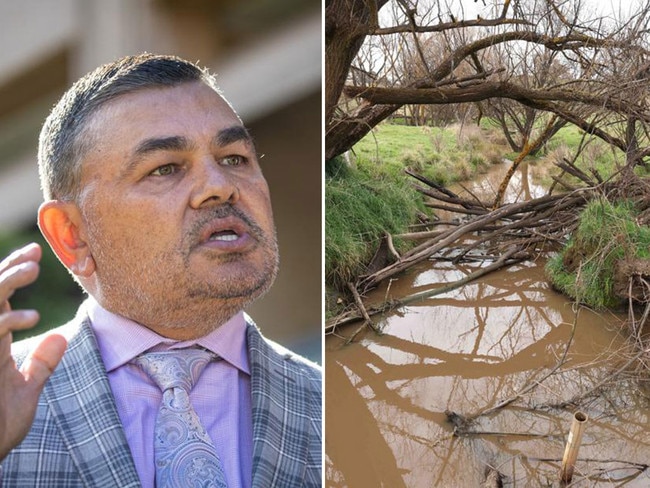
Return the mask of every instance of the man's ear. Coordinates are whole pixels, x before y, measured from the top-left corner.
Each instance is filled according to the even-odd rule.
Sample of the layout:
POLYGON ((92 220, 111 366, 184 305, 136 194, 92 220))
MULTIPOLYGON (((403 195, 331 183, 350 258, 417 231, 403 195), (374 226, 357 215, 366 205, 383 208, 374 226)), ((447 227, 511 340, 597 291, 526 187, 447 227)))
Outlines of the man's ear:
POLYGON ((75 203, 56 200, 52 200, 42 203, 38 211, 38 223, 40 230, 59 259, 74 275, 86 277, 91 276, 95 269, 95 264, 90 250, 83 237, 82 226, 83 220, 79 209, 75 203))

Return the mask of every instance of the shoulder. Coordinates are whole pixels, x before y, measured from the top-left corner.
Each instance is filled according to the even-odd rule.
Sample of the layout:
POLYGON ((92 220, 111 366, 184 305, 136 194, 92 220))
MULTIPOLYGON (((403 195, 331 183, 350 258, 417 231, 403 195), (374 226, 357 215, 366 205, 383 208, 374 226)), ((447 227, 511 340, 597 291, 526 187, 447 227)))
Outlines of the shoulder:
POLYGON ((251 356, 251 360, 261 360, 268 363, 269 370, 271 365, 284 369, 288 369, 313 383, 317 383, 319 387, 322 381, 322 367, 316 363, 311 361, 292 351, 278 343, 263 336, 259 329, 250 317, 246 316, 247 326, 247 335, 249 352, 251 356))
POLYGON ((271 340, 264 338, 267 345, 271 349, 287 363, 301 372, 306 376, 320 381, 322 377, 322 367, 316 363, 302 356, 271 340))
POLYGON ((76 317, 64 324, 37 335, 12 343, 11 348, 11 353, 16 363, 20 366, 29 353, 48 335, 55 334, 62 335, 69 342, 78 337, 84 322, 87 318, 84 314, 78 313, 76 317))

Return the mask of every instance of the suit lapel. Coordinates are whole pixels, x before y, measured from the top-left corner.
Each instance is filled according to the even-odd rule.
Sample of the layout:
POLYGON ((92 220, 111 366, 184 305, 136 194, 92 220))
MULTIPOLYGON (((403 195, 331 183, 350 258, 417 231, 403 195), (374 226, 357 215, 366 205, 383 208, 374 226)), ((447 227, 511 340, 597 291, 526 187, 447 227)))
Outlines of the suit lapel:
POLYGON ((57 426, 86 486, 90 487, 103 486, 139 487, 140 483, 138 477, 116 408, 102 359, 88 319, 84 319, 68 340, 68 348, 61 363, 46 385, 43 394, 50 408, 57 426))
POLYGON ((291 355, 278 353, 264 339, 254 325, 249 324, 247 332, 251 377, 253 436, 253 473, 252 484, 253 488, 263 488, 271 486, 302 486, 305 475, 306 462, 309 443, 308 398, 303 376, 296 373, 288 360, 291 355))

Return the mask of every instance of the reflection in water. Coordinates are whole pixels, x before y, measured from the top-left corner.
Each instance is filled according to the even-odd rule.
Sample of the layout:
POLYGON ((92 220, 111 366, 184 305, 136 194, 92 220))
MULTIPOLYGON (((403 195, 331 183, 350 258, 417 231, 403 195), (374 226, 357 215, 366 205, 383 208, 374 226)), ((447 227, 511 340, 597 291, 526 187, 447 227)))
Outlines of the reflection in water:
MULTIPOLYGON (((500 469, 511 486, 545 486, 556 481, 563 447, 573 408, 558 409, 551 406, 588 390, 611 372, 624 343, 610 324, 621 325, 618 318, 581 310, 575 333, 565 366, 516 403, 466 424, 460 437, 454 435, 446 410, 469 418, 516 394, 523 386, 543 377, 561 359, 572 332, 575 315, 569 303, 544 285, 539 266, 531 265, 496 273, 477 283, 434 299, 425 300, 384 319, 383 336, 368 332, 360 342, 346 347, 336 337, 328 337, 326 376, 326 442, 328 486, 371 487, 478 486, 487 465, 500 469)), ((637 393, 633 380, 581 403, 591 416, 580 453, 580 460, 588 459, 648 463, 648 402, 637 393)), ((612 468, 600 462, 580 463, 575 476, 596 476, 598 470, 612 468)), ((391 294, 404 294, 414 283, 408 278, 391 284, 391 294)), ((618 479, 639 471, 619 463, 620 470, 607 474, 618 479)), ((627 486, 648 486, 645 473, 643 482, 638 478, 627 486)), ((377 290, 374 296, 383 297, 386 290, 377 290)))
MULTIPOLYGON (((326 486, 358 488, 393 487, 478 487, 489 465, 505 475, 506 486, 558 486, 560 463, 575 403, 561 409, 555 406, 575 397, 589 418, 572 486, 650 486, 650 452, 649 403, 633 377, 623 378, 583 398, 579 398, 614 372, 626 350, 619 317, 581 310, 577 319, 572 305, 545 284, 541 262, 499 271, 460 289, 422 301, 382 317, 383 334, 366 333, 358 342, 344 347, 342 339, 329 335, 326 342, 326 486), (513 403, 488 415, 479 415, 537 381, 541 383, 513 403), (565 364, 551 376, 544 378, 560 361, 572 336, 565 364)), ((473 270, 446 264, 422 265, 372 293, 368 301, 404 296, 434 284, 452 281, 473 270)))
MULTIPOLYGON (((486 174, 474 181, 460 185, 456 185, 450 189, 459 194, 474 195, 483 200, 492 201, 496 195, 498 189, 512 161, 503 161, 505 162, 493 168, 486 174)), ((504 197, 504 203, 528 200, 541 197, 546 194, 546 189, 532 181, 529 174, 528 162, 524 161, 520 165, 512 177, 504 197)))

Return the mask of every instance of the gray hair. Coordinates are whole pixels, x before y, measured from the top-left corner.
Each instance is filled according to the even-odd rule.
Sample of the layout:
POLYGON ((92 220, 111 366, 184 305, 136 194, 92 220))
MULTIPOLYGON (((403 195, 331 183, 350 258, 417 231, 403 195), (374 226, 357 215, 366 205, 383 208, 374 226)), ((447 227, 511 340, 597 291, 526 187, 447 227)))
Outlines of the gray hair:
POLYGON ((40 133, 38 157, 39 171, 42 191, 45 199, 74 200, 79 196, 80 187, 81 162, 92 141, 85 130, 91 117, 104 104, 122 95, 147 88, 160 87, 172 87, 183 83, 197 81, 202 82, 221 94, 214 78, 208 71, 178 57, 160 55, 142 54, 135 56, 127 56, 99 67, 75 82, 54 107, 46 120, 40 133))

